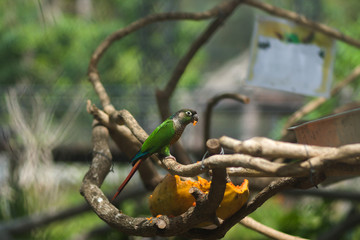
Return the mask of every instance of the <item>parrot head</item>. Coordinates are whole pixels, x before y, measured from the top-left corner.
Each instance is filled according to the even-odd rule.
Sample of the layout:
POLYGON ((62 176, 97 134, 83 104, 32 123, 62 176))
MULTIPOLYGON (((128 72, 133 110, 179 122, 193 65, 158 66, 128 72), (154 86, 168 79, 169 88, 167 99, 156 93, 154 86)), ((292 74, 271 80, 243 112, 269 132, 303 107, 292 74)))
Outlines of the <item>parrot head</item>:
POLYGON ((187 109, 181 109, 181 110, 177 112, 169 118, 180 120, 181 124, 186 125, 190 123, 193 123, 193 125, 196 125, 199 119, 196 111, 195 110, 187 109))

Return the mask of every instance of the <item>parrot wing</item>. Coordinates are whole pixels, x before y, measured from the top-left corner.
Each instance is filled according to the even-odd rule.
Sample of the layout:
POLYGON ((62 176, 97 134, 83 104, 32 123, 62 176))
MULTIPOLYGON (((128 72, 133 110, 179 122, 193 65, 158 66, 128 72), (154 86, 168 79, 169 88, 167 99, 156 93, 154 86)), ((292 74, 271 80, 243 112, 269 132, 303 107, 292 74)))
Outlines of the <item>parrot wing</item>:
POLYGON ((152 154, 159 152, 163 147, 169 145, 171 140, 174 135, 175 131, 173 126, 173 122, 171 119, 167 119, 154 130, 145 141, 142 146, 140 150, 137 153, 131 160, 132 165, 136 165, 134 164, 140 159, 146 158, 147 157, 152 154))
POLYGON ((174 136, 175 132, 173 121, 171 119, 167 119, 154 130, 149 136, 143 144, 141 150, 141 152, 146 152, 150 154, 152 154, 158 152, 164 147, 170 145, 171 140, 174 136))
POLYGON ((112 201, 117 197, 126 185, 130 180, 139 167, 143 159, 148 156, 154 153, 158 152, 164 147, 170 145, 171 140, 175 133, 174 125, 172 119, 167 119, 154 130, 145 141, 142 146, 139 152, 135 155, 131 161, 133 165, 133 167, 128 175, 118 189, 115 195, 113 196, 112 201))

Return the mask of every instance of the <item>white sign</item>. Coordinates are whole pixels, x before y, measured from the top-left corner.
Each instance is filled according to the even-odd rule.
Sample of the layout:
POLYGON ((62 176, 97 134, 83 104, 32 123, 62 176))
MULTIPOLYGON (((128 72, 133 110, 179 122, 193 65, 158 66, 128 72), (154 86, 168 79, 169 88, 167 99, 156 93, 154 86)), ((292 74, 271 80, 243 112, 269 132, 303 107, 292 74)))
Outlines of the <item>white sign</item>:
POLYGON ((333 61, 334 57, 335 41, 321 34, 282 19, 266 18, 262 18, 257 20, 253 36, 251 50, 251 59, 246 83, 250 85, 286 91, 311 96, 319 96, 328 97, 330 94, 330 90, 332 79, 333 61))

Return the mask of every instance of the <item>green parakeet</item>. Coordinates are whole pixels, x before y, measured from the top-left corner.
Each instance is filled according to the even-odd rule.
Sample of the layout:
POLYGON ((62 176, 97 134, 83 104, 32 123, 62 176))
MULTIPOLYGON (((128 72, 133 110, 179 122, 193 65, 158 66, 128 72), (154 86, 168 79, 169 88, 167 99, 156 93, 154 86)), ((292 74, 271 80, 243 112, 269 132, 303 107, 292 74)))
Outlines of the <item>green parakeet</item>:
POLYGON ((182 109, 174 114, 168 118, 155 129, 144 142, 141 148, 135 156, 130 160, 133 166, 130 172, 118 189, 115 195, 113 196, 112 201, 118 196, 125 186, 129 181, 139 167, 142 161, 151 155, 157 153, 164 157, 171 156, 169 148, 171 144, 175 143, 179 139, 183 132, 186 126, 192 122, 194 126, 198 121, 198 116, 196 111, 189 109, 182 109))

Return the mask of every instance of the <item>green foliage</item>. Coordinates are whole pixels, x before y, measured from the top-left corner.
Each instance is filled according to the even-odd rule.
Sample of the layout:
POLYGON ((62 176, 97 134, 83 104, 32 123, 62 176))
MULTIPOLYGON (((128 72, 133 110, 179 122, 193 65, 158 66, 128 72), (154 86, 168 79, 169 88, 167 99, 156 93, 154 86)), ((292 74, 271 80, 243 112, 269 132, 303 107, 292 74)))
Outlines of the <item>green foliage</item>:
POLYGON ((9 220, 13 218, 17 218, 25 216, 29 214, 30 212, 29 207, 28 209, 25 195, 26 196, 24 191, 14 184, 13 184, 8 187, 11 187, 13 196, 17 196, 11 200, 11 196, 8 196, 8 200, 4 195, 0 200, 0 221, 4 221, 9 220))
POLYGON ((279 220, 279 230, 294 235, 314 239, 327 228, 329 228, 333 223, 331 220, 334 214, 334 209, 331 202, 311 201, 307 204, 301 203, 296 203, 296 207, 292 208, 289 212, 285 213, 279 220))
MULTIPOLYGON (((55 117, 61 117, 61 109, 82 89, 86 89, 86 96, 96 103, 98 99, 86 79, 86 74, 91 55, 98 45, 111 33, 148 14, 185 8, 186 11, 205 10, 204 2, 193 2, 189 4, 185 2, 151 1, 121 1, 92 1, 94 11, 88 19, 76 13, 75 1, 11 0, 13 1, 0 1, 0 111, 5 112, 3 94, 7 88, 20 84, 32 84, 33 91, 45 96, 46 105, 56 105, 55 117), (50 2, 62 2, 55 10, 49 7, 50 2)), ((143 116, 145 111, 154 112, 154 89, 165 85, 179 60, 186 52, 191 44, 201 33, 209 22, 174 21, 153 24, 115 43, 107 50, 99 63, 100 76, 116 108, 127 108, 133 113, 143 116), (145 101, 141 101, 139 96, 145 96, 145 101)), ((331 203, 317 202, 307 205, 295 204, 286 210, 280 198, 272 198, 251 216, 264 224, 291 234, 312 238, 338 220, 333 218, 333 207, 331 203)), ((190 89, 197 86, 204 71, 220 64, 229 57, 221 51, 225 45, 234 54, 238 39, 232 36, 235 32, 242 36, 244 26, 239 27, 235 21, 228 25, 226 38, 222 37, 215 39, 216 46, 202 49, 190 63, 178 86, 190 89)), ((356 39, 360 39, 358 28, 360 21, 358 0, 342 0, 327 1, 321 0, 321 10, 316 19, 333 27, 356 39)), ((34 239, 67 239, 78 233, 83 233, 103 222, 93 213, 87 213, 70 220, 52 224, 31 235, 34 239)), ((360 51, 353 47, 337 41, 337 52, 334 71, 334 80, 339 81, 348 75, 360 63, 360 51)), ((15 189, 16 197, 9 205, 0 204, 1 221, 27 215, 31 213, 27 206, 25 195, 21 190, 15 189)), ((84 202, 78 191, 79 179, 76 186, 64 189, 61 199, 54 204, 63 207, 84 202)), ((135 216, 149 215, 146 198, 137 202, 125 201, 121 206, 127 214, 135 216)), ((91 118, 84 111, 76 125, 72 137, 90 139, 91 118)), ((329 100, 314 112, 306 116, 305 120, 315 119, 329 113, 341 104, 339 96, 329 100)), ((238 239, 240 235, 247 239, 260 239, 264 236, 240 226, 236 226, 226 234, 226 239, 238 239)), ((282 0, 268 1, 278 6, 294 10, 295 3, 282 0)), ((359 100, 360 82, 356 81, 351 86, 353 92, 350 100, 359 100)), ((123 235, 113 231, 105 235, 101 235, 101 239, 128 239, 123 235)), ((303 10, 309 9, 307 16, 311 16, 314 9, 307 3, 303 10)), ((6 114, 1 114, 0 123, 7 122, 6 114)), ((278 127, 272 134, 277 137, 278 127)), ((117 187, 103 186, 112 189, 117 187)))
MULTIPOLYGON (((340 221, 345 213, 336 213, 336 202, 332 201, 329 202, 313 198, 301 199, 304 201, 299 201, 299 199, 293 200, 279 196, 275 196, 262 205, 259 209, 250 215, 250 217, 265 225, 294 236, 299 236, 304 238, 315 239, 322 233, 334 226, 336 222, 340 221)), ((231 229, 226 235, 226 239, 239 239, 239 235, 244 239, 267 239, 263 235, 246 228, 239 224, 231 229)))
MULTIPOLYGON (((62 1, 59 6, 43 1, 17 1, 0 2, 0 61, 0 112, 6 112, 3 95, 7 88, 20 84, 30 86, 29 97, 34 93, 47 96, 47 100, 49 104, 58 106, 55 116, 60 116, 63 109, 62 104, 70 104, 74 95, 79 91, 86 93, 84 97, 92 100, 95 104, 99 105, 98 99, 87 80, 87 70, 91 55, 96 48, 107 36, 144 16, 178 7, 176 3, 166 4, 159 0, 151 2, 135 1, 125 2, 119 0, 111 3, 92 1, 94 10, 90 18, 84 18, 77 14, 74 1, 62 1)), ((128 108, 142 123, 142 118, 146 118, 147 112, 153 112, 156 105, 154 93, 156 88, 162 88, 169 79, 173 70, 180 59, 188 49, 191 43, 199 34, 207 23, 188 21, 172 21, 155 23, 114 43, 105 53, 98 65, 99 72, 103 83, 114 105, 118 108, 128 108)), ((200 79, 201 73, 205 65, 206 57, 205 51, 200 51, 194 59, 181 80, 179 86, 189 88, 196 86, 200 79)), ((85 111, 80 116, 76 125, 79 133, 74 135, 78 139, 82 136, 88 140, 91 135, 85 132, 84 126, 89 126, 89 118, 85 111)), ((7 120, 6 114, 0 114, 0 122, 6 124, 7 120)))
MULTIPOLYGON (((145 4, 141 1, 132 1, 128 2, 118 1, 111 3, 93 2, 95 10, 90 20, 80 17, 74 13, 74 3, 66 1, 59 8, 60 14, 55 14, 44 1, 39 1, 13 1, 0 10, 2 14, 1 20, 4 24, 0 25, 0 83, 5 87, 20 83, 35 84, 56 90, 67 88, 71 88, 75 85, 89 85, 85 81, 88 64, 92 53, 95 49, 109 34, 154 11, 161 12, 163 7, 160 1, 145 4), (15 14, 11 14, 8 10, 14 10, 15 14)), ((179 58, 186 52, 191 42, 197 35, 203 24, 189 21, 181 23, 175 21, 168 23, 155 23, 134 34, 127 36, 118 43, 114 43, 104 56, 99 63, 99 70, 103 82, 107 89, 112 89, 116 83, 118 91, 112 93, 115 98, 120 94, 125 98, 136 94, 143 88, 150 90, 163 85, 168 79, 179 58)), ((195 67, 189 68, 180 86, 194 86, 199 79, 204 59, 203 52, 201 56, 193 60, 195 67)))
POLYGON ((91 53, 90 49, 94 49, 96 45, 105 35, 110 30, 107 24, 88 24, 81 19, 71 18, 60 18, 53 27, 39 28, 39 22, 31 22, 13 29, 9 32, 5 29, 0 30, 5 34, 1 34, 0 46, 5 46, 0 53, 2 57, 0 61, 8 63, 0 66, 6 70, 8 65, 13 66, 10 70, 14 70, 20 65, 20 71, 4 71, 0 69, 1 74, 6 73, 2 77, 2 83, 13 83, 24 78, 30 79, 32 84, 53 84, 58 81, 64 84, 75 84, 85 77, 87 65, 90 58, 91 53), (7 59, 7 56, 17 56, 17 58, 7 59), (12 73, 17 73, 14 78, 12 73))
MULTIPOLYGON (((358 1, 354 0, 350 0, 345 2, 336 0, 337 1, 322 1, 323 12, 321 21, 351 37, 355 39, 360 39, 360 34, 358 28, 360 21, 360 16, 356 13, 358 13, 359 9, 358 1), (338 6, 341 5, 341 8, 338 6)), ((354 68, 358 66, 360 61, 360 51, 356 48, 340 41, 337 41, 336 50, 336 58, 334 68, 334 81, 336 82, 341 80, 347 76, 352 72, 354 68)), ((355 81, 350 85, 354 90, 354 94, 350 97, 354 100, 357 100, 359 97, 358 90, 360 86, 359 81, 355 81)), ((329 108, 335 107, 334 103, 330 103, 329 108)), ((337 101, 338 104, 342 102, 337 101)))

